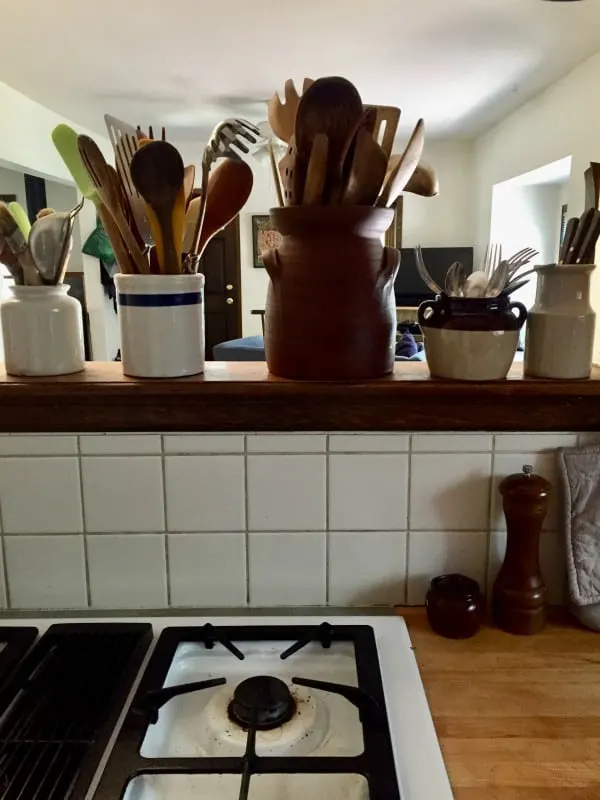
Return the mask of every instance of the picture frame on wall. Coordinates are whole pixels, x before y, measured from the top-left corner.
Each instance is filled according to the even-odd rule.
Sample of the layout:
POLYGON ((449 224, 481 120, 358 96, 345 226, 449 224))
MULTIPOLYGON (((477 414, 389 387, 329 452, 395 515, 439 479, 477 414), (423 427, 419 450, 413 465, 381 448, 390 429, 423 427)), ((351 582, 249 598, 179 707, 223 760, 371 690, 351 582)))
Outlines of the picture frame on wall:
POLYGON ((261 257, 262 250, 277 248, 280 244, 282 238, 280 233, 273 228, 269 215, 252 215, 252 233, 253 255, 253 264, 254 268, 264 268, 264 263, 261 257))

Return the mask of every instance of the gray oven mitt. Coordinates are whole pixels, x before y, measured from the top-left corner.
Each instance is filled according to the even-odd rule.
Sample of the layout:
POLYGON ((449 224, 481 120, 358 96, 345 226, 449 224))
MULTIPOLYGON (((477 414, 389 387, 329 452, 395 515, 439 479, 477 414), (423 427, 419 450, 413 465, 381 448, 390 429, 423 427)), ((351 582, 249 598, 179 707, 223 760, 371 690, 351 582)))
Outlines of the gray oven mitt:
POLYGON ((571 612, 587 627, 600 631, 600 446, 589 446, 582 448, 561 448, 558 452, 558 465, 564 493, 564 506, 567 568, 569 589, 569 604, 571 612))

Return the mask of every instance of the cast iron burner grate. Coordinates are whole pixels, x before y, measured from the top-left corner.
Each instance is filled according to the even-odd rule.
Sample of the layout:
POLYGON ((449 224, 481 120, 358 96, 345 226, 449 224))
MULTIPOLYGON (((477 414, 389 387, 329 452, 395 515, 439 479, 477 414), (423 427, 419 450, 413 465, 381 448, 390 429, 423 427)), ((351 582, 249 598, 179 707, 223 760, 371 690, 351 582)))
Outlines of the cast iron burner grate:
POLYGON ((152 630, 149 624, 62 624, 52 626, 28 654, 2 693, 3 698, 12 698, 0 721, 0 799, 5 800, 82 800, 85 796, 119 714, 152 639, 152 630))
POLYGON ((165 629, 159 639, 125 719, 93 800, 123 800, 129 782, 137 776, 156 774, 227 774, 240 776, 239 800, 247 800, 253 775, 264 774, 363 775, 368 784, 369 800, 401 800, 396 774, 376 644, 372 628, 368 626, 333 626, 324 622, 316 627, 288 625, 282 626, 243 626, 216 628, 210 624, 200 627, 177 627, 165 629), (218 641, 240 660, 246 658, 238 646, 246 642, 295 640, 296 643, 280 654, 280 659, 287 659, 311 642, 320 642, 324 649, 335 647, 335 642, 352 642, 354 646, 358 687, 296 677, 291 678, 293 684, 340 695, 358 708, 363 733, 364 751, 358 756, 258 756, 256 752, 256 732, 271 714, 283 714, 284 694, 278 684, 282 683, 289 694, 286 684, 272 676, 254 676, 237 685, 229 711, 243 717, 248 733, 243 757, 187 757, 147 758, 139 755, 148 726, 157 722, 159 709, 173 697, 225 684, 225 677, 162 688, 178 646, 190 642, 203 643, 209 650, 218 641), (263 711, 266 697, 268 709, 266 717, 260 717, 259 705, 251 696, 255 689, 259 693, 263 711))

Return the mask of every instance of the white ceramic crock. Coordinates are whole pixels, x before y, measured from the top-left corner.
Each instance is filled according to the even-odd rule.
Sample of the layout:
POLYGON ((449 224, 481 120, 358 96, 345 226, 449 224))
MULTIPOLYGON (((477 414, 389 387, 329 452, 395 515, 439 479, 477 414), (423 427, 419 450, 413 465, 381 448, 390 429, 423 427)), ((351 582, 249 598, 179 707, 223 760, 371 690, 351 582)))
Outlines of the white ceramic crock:
POLYGON ((82 312, 80 303, 74 298, 68 296, 69 286, 62 284, 55 286, 9 286, 12 296, 3 302, 0 307, 6 370, 8 374, 22 376, 46 376, 76 373, 84 369, 85 365, 82 312))
POLYGON ((590 278, 595 266, 582 264, 536 266, 538 278, 535 302, 528 316, 526 332, 524 369, 527 376, 568 380, 588 378, 591 372, 595 324, 595 314, 590 304, 590 278))
POLYGON ((121 340, 121 354, 124 373, 129 376, 154 378, 179 377, 201 373, 204 369, 204 275, 142 275, 116 274, 115 279, 121 340))

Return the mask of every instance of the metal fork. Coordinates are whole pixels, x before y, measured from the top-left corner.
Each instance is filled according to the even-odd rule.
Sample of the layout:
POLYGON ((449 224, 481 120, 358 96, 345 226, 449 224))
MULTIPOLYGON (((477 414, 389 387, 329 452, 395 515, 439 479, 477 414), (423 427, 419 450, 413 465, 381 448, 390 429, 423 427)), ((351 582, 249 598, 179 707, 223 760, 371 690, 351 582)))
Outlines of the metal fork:
POLYGON ((436 294, 442 294, 442 289, 433 279, 427 269, 423 258, 421 246, 417 245, 414 249, 416 257, 416 265, 420 276, 426 285, 436 294))
POLYGON ((497 267, 502 259, 502 246, 499 244, 489 243, 486 247, 482 270, 489 279, 494 271, 497 267))
POLYGON ((213 131, 203 153, 201 168, 201 192, 200 209, 197 219, 191 247, 186 260, 186 268, 188 272, 197 272, 199 261, 198 251, 206 209, 206 199, 210 169, 220 157, 241 158, 237 150, 248 154, 249 148, 245 142, 255 144, 262 138, 259 130, 254 124, 239 118, 231 118, 220 122, 213 131))

